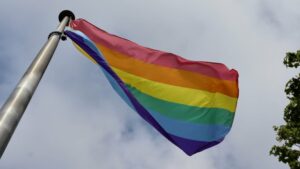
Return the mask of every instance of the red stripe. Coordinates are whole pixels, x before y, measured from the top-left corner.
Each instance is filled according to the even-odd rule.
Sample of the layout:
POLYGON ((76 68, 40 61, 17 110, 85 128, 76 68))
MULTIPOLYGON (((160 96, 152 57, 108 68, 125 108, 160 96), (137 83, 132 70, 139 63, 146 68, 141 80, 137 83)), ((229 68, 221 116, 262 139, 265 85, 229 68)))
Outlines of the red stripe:
POLYGON ((146 48, 126 39, 110 34, 93 25, 87 21, 83 19, 78 19, 71 22, 71 26, 74 30, 78 30, 82 32, 92 40, 96 43, 99 43, 109 48, 117 51, 126 55, 130 56, 148 63, 169 67, 199 73, 208 76, 213 77, 224 80, 228 80, 237 81, 238 77, 238 72, 233 69, 229 70, 224 64, 218 63, 198 61, 191 61, 183 58, 174 54, 160 51, 154 49, 146 48))

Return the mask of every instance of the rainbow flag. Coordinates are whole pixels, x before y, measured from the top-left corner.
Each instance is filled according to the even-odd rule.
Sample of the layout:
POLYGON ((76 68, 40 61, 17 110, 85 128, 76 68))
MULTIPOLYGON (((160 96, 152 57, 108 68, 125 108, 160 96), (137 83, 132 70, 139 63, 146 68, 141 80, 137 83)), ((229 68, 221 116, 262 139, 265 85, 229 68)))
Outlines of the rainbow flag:
POLYGON ((187 154, 191 155, 213 146, 221 142, 231 129, 235 113, 239 91, 238 88, 238 72, 235 70, 229 70, 224 64, 199 61, 190 61, 174 54, 148 48, 139 45, 126 39, 108 33, 95 26, 83 19, 76 19, 69 24, 72 29, 64 32, 74 43, 77 48, 81 52, 95 63, 99 65, 112 86, 119 95, 123 98, 125 102, 158 131, 187 154))

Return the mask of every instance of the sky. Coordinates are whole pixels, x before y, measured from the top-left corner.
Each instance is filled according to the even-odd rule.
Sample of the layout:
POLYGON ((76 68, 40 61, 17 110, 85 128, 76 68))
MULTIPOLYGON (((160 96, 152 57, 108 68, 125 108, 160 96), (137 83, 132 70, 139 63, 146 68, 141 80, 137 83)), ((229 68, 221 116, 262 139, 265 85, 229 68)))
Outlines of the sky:
POLYGON ((240 94, 235 119, 231 131, 222 143, 190 157, 164 138, 124 103, 113 90, 99 68, 75 50, 70 41, 61 41, 50 64, 12 138, 0 162, 0 169, 51 169, 55 168, 74 169, 86 168, 91 169, 152 169, 156 168, 171 169, 178 168, 197 169, 201 168, 206 169, 287 169, 288 167, 277 161, 276 157, 269 156, 269 151, 273 144, 277 144, 272 126, 283 124, 283 110, 288 102, 284 92, 285 83, 292 77, 296 75, 297 71, 286 69, 282 62, 286 52, 294 52, 300 49, 300 19, 299 1, 293 0, 284 1, 278 0, 229 0, 225 1, 207 0, 147 0, 91 0, 87 1, 71 0, 60 1, 56 0, 49 1, 35 0, 20 1, 14 0, 0 0, 0 105, 3 104, 39 50, 46 41, 49 33, 54 30, 58 24, 58 13, 64 9, 71 9, 77 18, 83 18, 109 32, 133 41, 148 47, 174 53, 189 59, 224 63, 230 68, 238 70, 240 76, 239 81, 240 94))

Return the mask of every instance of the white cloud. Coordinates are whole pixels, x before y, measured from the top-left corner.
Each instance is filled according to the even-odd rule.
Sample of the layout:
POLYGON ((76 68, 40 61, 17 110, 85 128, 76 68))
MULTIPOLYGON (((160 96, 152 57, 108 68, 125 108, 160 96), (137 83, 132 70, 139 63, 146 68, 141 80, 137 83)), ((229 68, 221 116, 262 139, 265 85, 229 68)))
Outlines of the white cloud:
POLYGON ((57 15, 64 8, 71 9, 77 17, 82 17, 110 32, 117 34, 146 46, 179 54, 189 59, 222 62, 240 72, 240 97, 235 121, 232 130, 224 142, 217 146, 191 157, 187 156, 152 129, 121 101, 111 88, 97 67, 75 51, 70 42, 61 42, 49 67, 36 93, 14 135, 0 163, 0 168, 97 168, 226 168, 268 168, 281 169, 287 167, 277 162, 276 158, 268 155, 268 151, 275 142, 275 134, 271 126, 282 123, 282 114, 286 101, 283 89, 286 82, 295 72, 286 70, 282 63, 285 52, 298 50, 299 44, 299 1, 240 1, 232 0, 224 2, 216 1, 166 1, 139 1, 135 0, 121 1, 51 1, 5 1, 0 1, 1 20, 0 61, 0 86, 0 102, 5 99, 48 36, 57 24, 57 15))

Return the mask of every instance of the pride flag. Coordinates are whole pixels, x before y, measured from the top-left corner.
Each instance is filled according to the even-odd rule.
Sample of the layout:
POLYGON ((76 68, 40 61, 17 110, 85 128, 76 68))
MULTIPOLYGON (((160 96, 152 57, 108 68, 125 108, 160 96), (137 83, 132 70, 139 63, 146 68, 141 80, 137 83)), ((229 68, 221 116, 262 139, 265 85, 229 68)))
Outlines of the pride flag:
POLYGON ((139 45, 126 39, 110 34, 100 29, 83 19, 77 19, 70 23, 71 29, 64 32, 74 43, 77 48, 81 52, 95 63, 99 65, 112 86, 119 95, 123 98, 125 102, 158 131, 187 154, 191 155, 213 146, 221 142, 231 129, 235 113, 238 96, 238 72, 235 70, 229 70, 224 64, 199 61, 190 61, 174 54, 148 48, 139 45))

